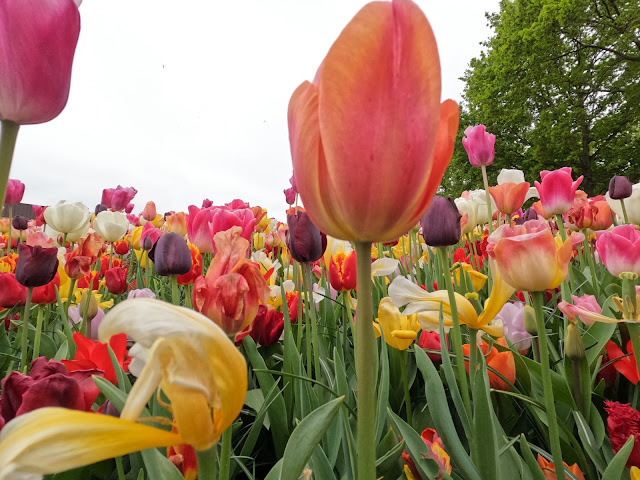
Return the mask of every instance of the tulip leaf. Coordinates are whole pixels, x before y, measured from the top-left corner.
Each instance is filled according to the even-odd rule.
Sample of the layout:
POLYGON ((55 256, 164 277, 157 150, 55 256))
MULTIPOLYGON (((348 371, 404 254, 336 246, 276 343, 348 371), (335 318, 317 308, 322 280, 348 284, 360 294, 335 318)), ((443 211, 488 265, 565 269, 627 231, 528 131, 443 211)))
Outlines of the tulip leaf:
MULTIPOLYGON (((377 445, 385 429, 387 414, 387 408, 389 404, 389 387, 390 383, 389 372, 389 365, 388 350, 386 342, 387 341, 381 340, 380 367, 380 375, 378 385, 378 391, 376 411, 375 445, 377 445)), ((384 338, 384 334, 382 333, 382 338, 384 338)))
MULTIPOLYGON (((582 442, 583 447, 598 470, 601 474, 606 468, 606 464, 599 451, 599 447, 589 426, 580 412, 573 411, 573 415, 575 420, 579 436, 582 442)), ((600 415, 596 412, 598 416, 600 415)))
POLYGON ((479 355, 480 370, 473 375, 473 398, 474 402, 473 435, 471 443, 472 459, 479 470, 483 480, 500 479, 498 452, 498 444, 496 436, 496 427, 494 423, 494 414, 489 391, 489 381, 486 366, 483 355, 479 355))
POLYGON ((142 456, 146 469, 148 477, 151 479, 176 480, 184 480, 183 476, 177 468, 167 457, 163 455, 156 449, 147 449, 140 452, 142 456))
POLYGON ((344 397, 340 397, 321 406, 312 412, 302 420, 292 433, 286 446, 282 460, 282 468, 279 476, 279 480, 297 480, 302 473, 314 450, 318 445, 322 437, 332 422, 340 407, 344 400, 344 397))
POLYGON ((328 459, 324 451, 319 444, 317 445, 312 454, 311 459, 311 468, 314 474, 315 478, 321 479, 334 480, 336 477, 333 471, 333 468, 328 459))
POLYGON ((468 480, 481 480, 480 474, 468 455, 461 442, 451 416, 449 406, 440 377, 433 363, 421 348, 414 349, 418 367, 424 376, 425 384, 425 391, 429 409, 437 432, 442 439, 454 463, 461 472, 464 478, 468 480))
POLYGON ((519 440, 521 451, 525 461, 534 480, 545 480, 545 476, 532 453, 528 443, 524 434, 521 434, 519 440))
POLYGON ((117 410, 121 412, 124 407, 125 403, 127 399, 127 394, 115 386, 110 382, 102 377, 94 375, 92 377, 95 383, 100 390, 104 395, 113 405, 117 410))
POLYGON ((422 478, 434 479, 440 474, 440 468, 436 461, 429 457, 430 453, 429 449, 422 438, 415 430, 389 409, 388 414, 391 422, 397 434, 401 436, 405 443, 410 456, 422 478))
POLYGON ((632 435, 614 457, 609 464, 603 473, 602 480, 617 480, 621 479, 626 467, 626 464, 631 453, 634 447, 635 440, 633 435, 632 435))
POLYGON ((272 468, 269 472, 267 476, 266 475, 265 480, 278 480, 280 477, 282 471, 283 465, 283 459, 280 459, 272 468))
MULTIPOLYGON (((606 343, 610 340, 618 325, 614 323, 595 322, 583 333, 583 339, 586 351, 587 359, 590 366, 593 366, 605 347, 606 343)), ((604 303, 602 313, 604 315, 614 317, 612 308, 614 304, 612 299, 610 298, 604 303)))
POLYGON ((109 355, 116 375, 118 388, 127 394, 130 391, 132 387, 131 383, 128 377, 120 365, 111 346, 107 344, 109 355))
POLYGON ((67 359, 68 357, 69 350, 68 346, 68 342, 69 341, 65 340, 58 349, 54 357, 55 361, 59 361, 63 359, 67 359))

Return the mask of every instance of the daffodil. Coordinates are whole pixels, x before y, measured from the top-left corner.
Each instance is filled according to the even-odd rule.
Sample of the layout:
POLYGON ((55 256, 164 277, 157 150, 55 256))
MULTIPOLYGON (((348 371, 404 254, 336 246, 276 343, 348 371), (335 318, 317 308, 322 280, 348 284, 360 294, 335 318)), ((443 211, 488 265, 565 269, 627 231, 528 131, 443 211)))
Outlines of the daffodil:
POLYGON ((207 449, 217 441, 223 431, 233 423, 243 405, 247 387, 247 373, 245 360, 222 330, 206 317, 192 310, 151 299, 137 298, 120 303, 106 315, 99 328, 99 339, 106 342, 112 335, 124 332, 136 341, 129 353, 135 358, 130 365, 130 371, 138 376, 121 413, 121 419, 135 421, 155 391, 160 387, 170 400, 174 420, 183 443, 189 443, 199 450, 207 449))

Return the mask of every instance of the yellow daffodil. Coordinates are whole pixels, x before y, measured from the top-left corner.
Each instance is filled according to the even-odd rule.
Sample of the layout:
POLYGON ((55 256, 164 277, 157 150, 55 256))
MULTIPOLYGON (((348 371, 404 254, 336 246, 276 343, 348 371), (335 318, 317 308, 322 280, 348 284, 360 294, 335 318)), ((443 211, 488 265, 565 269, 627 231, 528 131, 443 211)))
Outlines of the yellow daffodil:
POLYGON ((200 450, 207 449, 216 442, 223 431, 233 423, 243 405, 247 388, 247 373, 245 360, 222 330, 206 317, 192 310, 151 299, 136 298, 120 303, 107 314, 100 325, 99 339, 105 343, 114 334, 125 332, 137 342, 129 352, 134 357, 129 370, 138 377, 121 412, 121 419, 136 420, 155 391, 160 387, 170 400, 175 423, 183 443, 188 443, 200 450))
POLYGON ((140 450, 181 443, 180 435, 156 428, 110 416, 55 407, 37 409, 19 416, 8 423, 0 433, 0 480, 31 479, 41 478, 41 475, 57 473, 140 450))
POLYGON ((399 350, 405 350, 412 344, 421 328, 416 314, 403 316, 388 296, 380 300, 378 311, 378 317, 373 325, 376 332, 376 336, 380 337, 380 329, 384 334, 384 339, 390 346, 399 350))

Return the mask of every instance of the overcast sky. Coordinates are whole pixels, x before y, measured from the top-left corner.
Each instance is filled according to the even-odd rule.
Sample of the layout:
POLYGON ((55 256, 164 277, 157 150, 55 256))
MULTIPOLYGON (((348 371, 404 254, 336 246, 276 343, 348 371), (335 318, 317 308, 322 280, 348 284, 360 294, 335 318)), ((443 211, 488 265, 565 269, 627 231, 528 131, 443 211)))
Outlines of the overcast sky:
MULTIPOLYGON (((101 197, 102 189, 119 185, 136 187, 135 212, 140 212, 147 200, 155 200, 159 212, 186 209, 191 203, 200 206, 205 197, 220 205, 237 198, 268 208, 268 215, 283 219, 286 206, 282 189, 287 188, 291 170, 286 113, 290 95, 303 80, 312 80, 317 68, 340 31, 366 2, 350 0, 251 0, 243 2, 140 0, 85 0, 80 8, 82 27, 74 62, 69 102, 60 116, 47 124, 21 127, 11 174, 27 184, 23 202, 47 205, 59 200, 82 201, 92 210, 101 197)), ((442 97, 460 101, 463 85, 459 79, 490 33, 484 14, 498 9, 498 0, 417 1, 429 19, 438 42, 442 68, 442 97)))

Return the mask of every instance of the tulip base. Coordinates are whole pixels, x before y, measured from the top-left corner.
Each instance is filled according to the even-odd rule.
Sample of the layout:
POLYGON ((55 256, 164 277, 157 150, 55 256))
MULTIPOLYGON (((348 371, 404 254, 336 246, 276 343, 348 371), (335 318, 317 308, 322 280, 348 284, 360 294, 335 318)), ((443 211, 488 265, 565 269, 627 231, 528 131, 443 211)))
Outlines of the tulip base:
POLYGON ((218 480, 218 459, 217 444, 214 444, 209 450, 196 450, 197 465, 198 473, 197 479, 202 480, 218 480))
POLYGON ((374 332, 372 324, 373 318, 371 268, 371 242, 356 242, 358 300, 358 307, 356 311, 356 371, 358 387, 357 404, 358 421, 357 426, 357 452, 358 480, 372 480, 376 479, 375 456, 375 407, 376 403, 374 371, 372 367, 374 352, 374 332))

